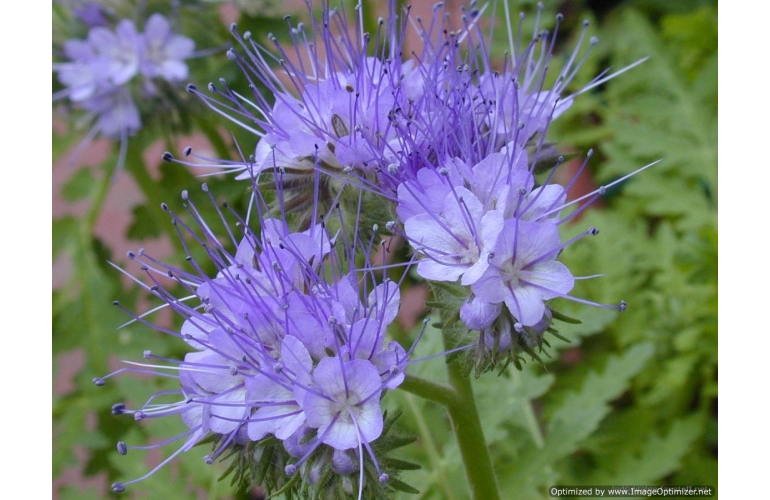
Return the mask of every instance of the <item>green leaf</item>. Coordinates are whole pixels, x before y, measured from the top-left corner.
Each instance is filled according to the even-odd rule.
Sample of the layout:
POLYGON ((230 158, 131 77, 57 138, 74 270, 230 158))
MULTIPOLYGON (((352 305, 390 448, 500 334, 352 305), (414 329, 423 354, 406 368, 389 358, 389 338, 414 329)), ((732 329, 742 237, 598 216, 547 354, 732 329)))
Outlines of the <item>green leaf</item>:
MULTIPOLYGON (((614 133, 615 146, 610 159, 630 153, 631 158, 651 160, 663 158, 665 162, 643 176, 657 176, 656 169, 664 171, 675 167, 690 180, 703 179, 716 193, 717 181, 717 137, 715 97, 711 91, 716 84, 695 86, 689 82, 677 56, 675 43, 666 43, 660 39, 653 24, 634 9, 625 9, 609 33, 615 60, 622 64, 628 61, 649 56, 641 71, 632 71, 613 81, 607 92, 611 105, 608 114, 608 124, 614 133)), ((716 37, 708 35, 710 46, 702 45, 698 48, 698 60, 710 59, 710 54, 716 54, 716 37)), ((716 65, 709 62, 702 66, 697 80, 717 81, 716 65)), ((602 167, 615 175, 627 172, 627 160, 609 162, 602 167)))
POLYGON ((127 238, 134 240, 142 240, 159 238, 162 233, 160 228, 157 224, 156 218, 150 210, 158 210, 157 208, 152 209, 145 205, 138 205, 132 208, 132 221, 127 231, 127 238))
POLYGON ((615 459, 612 470, 600 470, 590 478, 586 480, 586 484, 657 484, 660 480, 678 469, 682 459, 689 451, 695 441, 703 433, 703 421, 697 414, 674 421, 665 436, 660 436, 655 431, 648 435, 642 448, 638 453, 619 453, 615 459))
POLYGON ((67 216, 58 219, 54 219, 52 223, 52 241, 53 259, 55 260, 61 251, 67 249, 72 246, 72 240, 77 236, 78 220, 71 216, 67 216))
POLYGON ((91 168, 84 167, 79 170, 66 182, 62 188, 62 194, 65 200, 69 202, 74 202, 84 198, 92 192, 96 181, 91 168))
POLYGON ((473 382, 478 408, 498 408, 497 411, 481 412, 480 417, 486 440, 491 444, 513 440, 518 448, 533 439, 528 436, 530 429, 529 413, 531 401, 540 397, 553 385, 555 378, 552 374, 536 374, 536 366, 527 364, 521 371, 510 368, 505 376, 486 375, 473 382))
POLYGON ((506 484, 513 488, 510 492, 513 498, 537 498, 545 487, 555 479, 551 465, 576 451, 580 442, 595 431, 604 417, 610 412, 609 402, 621 395, 628 387, 630 379, 642 369, 654 352, 651 344, 639 344, 630 348, 621 355, 611 356, 602 372, 591 371, 580 388, 567 394, 556 409, 547 427, 544 444, 541 448, 531 445, 511 467, 512 472, 506 484))
POLYGON ((672 398, 672 394, 683 387, 694 370, 699 357, 694 354, 684 356, 678 356, 667 360, 660 371, 652 390, 643 397, 642 403, 648 405, 654 405, 660 403, 672 398))
POLYGON ((609 411, 607 403, 620 396, 623 391, 627 389, 629 380, 641 370, 654 352, 651 344, 637 344, 626 351, 622 356, 610 356, 605 368, 601 373, 593 372, 589 373, 580 390, 567 395, 554 413, 547 429, 546 441, 543 453, 547 456, 563 456, 572 452, 578 442, 591 434, 609 411))

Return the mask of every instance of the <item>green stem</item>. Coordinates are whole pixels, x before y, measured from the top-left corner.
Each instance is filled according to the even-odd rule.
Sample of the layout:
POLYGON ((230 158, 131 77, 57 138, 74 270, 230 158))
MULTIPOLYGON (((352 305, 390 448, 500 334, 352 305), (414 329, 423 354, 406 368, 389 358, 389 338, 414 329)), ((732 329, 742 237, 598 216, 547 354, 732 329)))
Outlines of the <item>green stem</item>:
POLYGON ((97 186, 93 201, 86 214, 83 221, 81 237, 85 238, 84 243, 90 244, 90 239, 93 234, 96 223, 105 202, 107 194, 112 184, 116 167, 114 165, 105 169, 104 176, 97 186))
POLYGON ((452 387, 415 376, 407 373, 406 376, 399 388, 427 400, 436 402, 447 408, 457 400, 457 393, 452 387))
MULTIPOLYGON (((459 362, 447 363, 447 370, 449 382, 454 388, 457 394, 455 402, 447 407, 459 445, 471 492, 471 498, 475 500, 499 500, 500 496, 494 471, 481 424, 470 379, 462 373, 462 368, 459 362)), ((449 350, 452 343, 445 329, 443 335, 445 349, 449 350)))
POLYGON ((82 321, 90 341, 84 343, 89 361, 90 368, 96 373, 101 375, 108 372, 107 359, 103 351, 103 325, 99 320, 99 312, 97 308, 105 307, 99 297, 95 296, 92 286, 92 273, 98 272, 99 264, 93 249, 92 239, 98 218, 101 213, 114 177, 115 166, 105 168, 103 178, 93 187, 92 196, 92 202, 87 212, 81 220, 78 237, 80 241, 79 248, 84 250, 74 254, 74 265, 80 271, 70 279, 81 281, 78 284, 81 295, 79 299, 83 305, 83 312, 82 321))
POLYGON ((462 374, 460 364, 455 362, 447 365, 448 376, 451 386, 434 382, 408 374, 399 388, 425 399, 439 403, 447 409, 457 438, 471 491, 471 498, 475 500, 499 500, 499 493, 492 463, 486 444, 470 380, 462 374))

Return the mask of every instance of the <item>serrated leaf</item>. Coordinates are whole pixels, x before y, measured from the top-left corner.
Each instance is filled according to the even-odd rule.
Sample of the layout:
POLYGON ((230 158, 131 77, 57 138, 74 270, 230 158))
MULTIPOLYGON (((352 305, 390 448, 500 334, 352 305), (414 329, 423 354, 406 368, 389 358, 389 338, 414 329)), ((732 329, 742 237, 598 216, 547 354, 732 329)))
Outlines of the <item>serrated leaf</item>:
POLYGON ((532 439, 528 436, 530 423, 531 401, 541 397, 551 386, 556 378, 551 374, 536 374, 534 365, 527 365, 521 371, 510 368, 506 376, 495 376, 490 374, 480 378, 474 382, 474 390, 476 394, 477 404, 480 408, 497 408, 497 411, 481 412, 480 417, 486 440, 490 443, 500 443, 506 440, 515 440, 519 448, 532 439))
POLYGON ((601 372, 592 371, 586 378, 581 388, 569 393, 562 401, 554 413, 547 427, 544 444, 541 448, 531 445, 522 459, 515 461, 511 468, 513 472, 507 483, 516 489, 510 494, 517 498, 536 498, 541 488, 545 488, 553 478, 550 465, 575 451, 579 443, 595 431, 601 421, 610 411, 608 403, 619 396, 628 386, 629 380, 641 370, 654 351, 650 344, 637 344, 621 355, 611 356, 601 372))
MULTIPOLYGON (((663 158, 692 179, 703 178, 715 193, 717 184, 717 130, 712 95, 696 93, 694 86, 689 83, 673 52, 677 44, 666 44, 660 39, 654 25, 634 9, 625 9, 611 34, 615 57, 622 61, 649 56, 643 72, 631 72, 612 82, 608 90, 613 106, 608 114, 609 124, 615 134, 614 143, 628 149, 633 157, 651 160, 663 158)), ((717 80, 716 67, 708 64, 711 74, 699 74, 699 79, 717 80)), ((716 52, 716 37, 712 46, 698 48, 702 52, 716 52)), ((707 91, 713 86, 700 88, 707 91)))
POLYGON ((585 482, 589 484, 657 484, 661 479, 670 474, 678 468, 682 459, 689 451, 695 441, 703 433, 703 426, 702 419, 697 414, 686 418, 675 420, 664 437, 654 432, 648 436, 643 447, 640 452, 635 454, 625 453, 618 456, 611 471, 601 470, 585 482))
POLYGON ((663 402, 671 397, 671 394, 681 389, 694 369, 698 359, 698 355, 690 354, 690 355, 675 357, 666 361, 663 365, 655 382, 653 389, 642 398, 641 403, 648 405, 654 405, 663 402))

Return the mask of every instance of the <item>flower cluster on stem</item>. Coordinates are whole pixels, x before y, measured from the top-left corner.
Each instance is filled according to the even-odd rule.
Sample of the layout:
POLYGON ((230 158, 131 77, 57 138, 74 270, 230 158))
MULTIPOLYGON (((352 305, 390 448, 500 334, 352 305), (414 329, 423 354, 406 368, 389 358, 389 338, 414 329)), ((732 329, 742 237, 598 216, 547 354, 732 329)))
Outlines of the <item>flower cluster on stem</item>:
MULTIPOLYGON (((411 245, 412 257, 408 263, 382 264, 381 268, 410 265, 438 291, 448 289, 456 300, 442 304, 446 352, 469 347, 450 337, 452 320, 475 338, 469 352, 478 372, 492 368, 500 360, 518 362, 521 351, 536 359, 546 332, 554 333, 554 298, 623 310, 626 304, 595 304, 572 294, 577 277, 557 258, 568 245, 599 232, 593 227, 564 242, 559 230, 605 191, 606 186, 573 201, 566 192, 587 165, 591 151, 566 187, 552 182, 564 159, 546 139, 549 127, 582 94, 638 64, 598 77, 576 91, 568 88, 597 40, 589 37, 585 22, 573 51, 559 65, 553 53, 562 16, 551 31, 541 29, 542 5, 537 10, 534 32, 525 40, 522 15, 516 28, 507 1, 468 7, 456 21, 437 3, 429 19, 413 18, 393 0, 372 34, 364 30, 363 2, 358 2, 353 16, 322 1, 320 18, 313 17, 309 25, 287 21, 291 43, 283 45, 270 33, 263 40, 231 28, 239 47, 227 52, 249 82, 251 95, 236 91, 224 80, 207 85, 207 93, 190 84, 187 89, 217 113, 254 134, 254 143, 239 160, 210 160, 185 149, 183 160, 166 153, 165 160, 193 166, 224 168, 253 184, 252 206, 260 231, 238 218, 243 237, 227 232, 236 250, 231 254, 206 224, 186 194, 182 197, 199 229, 195 231, 169 210, 183 240, 192 237, 216 268, 216 275, 207 274, 188 249, 190 271, 168 266, 141 252, 131 255, 148 274, 147 289, 185 319, 180 331, 158 328, 185 341, 192 350, 181 362, 145 354, 170 369, 180 385, 175 402, 159 404, 157 394, 135 410, 119 404, 114 411, 140 419, 179 414, 188 427, 183 445, 169 459, 214 434, 216 444, 208 462, 235 448, 247 462, 269 454, 270 466, 291 477, 302 476, 303 493, 351 494, 349 476, 358 474, 358 497, 387 483, 390 475, 379 464, 374 448, 388 426, 379 402, 385 393, 401 385, 411 352, 385 335, 400 305, 399 284, 377 275, 371 258, 380 227, 411 245), (500 60, 490 53, 493 29, 483 18, 484 9, 496 15, 501 4, 508 37, 508 53, 500 60), (405 42, 408 29, 416 30, 421 47, 408 51, 405 42), (164 283, 169 278, 189 293, 177 298, 164 283)), ((456 426, 464 458, 487 453, 469 382, 456 367, 449 370, 450 387, 439 390, 456 426)), ((488 454, 474 467, 465 460, 472 491, 493 493, 496 488, 488 454)), ((161 77, 179 67, 137 62, 130 64, 161 77)), ((271 490, 295 487, 278 473, 264 476, 271 490)), ((72 78, 69 93, 90 97, 88 85, 76 86, 72 78)), ((127 370, 157 373, 159 365, 136 364, 127 370)), ((116 75, 130 75, 130 66, 114 61, 116 75)), ((438 386, 411 384, 427 395, 438 386)), ((151 474, 115 486, 116 491, 151 474)), ((120 443, 121 454, 132 447, 120 443)))
MULTIPOLYGON (((179 414, 189 429, 183 436, 186 441, 172 457, 213 435, 219 444, 205 460, 210 463, 231 447, 268 446, 276 440, 281 443, 285 474, 292 477, 298 469, 326 467, 341 475, 358 474, 363 489, 365 460, 375 469, 378 482, 387 482, 389 475, 380 468, 371 444, 383 433, 384 417, 379 403, 384 392, 400 386, 410 354, 396 342, 385 340, 386 329, 396 316, 400 302, 399 283, 378 279, 372 271, 360 271, 347 259, 362 244, 355 234, 341 230, 332 236, 321 222, 304 231, 292 231, 285 220, 271 218, 259 208, 260 234, 254 234, 240 218, 243 235, 237 242, 228 228, 236 249, 231 255, 217 239, 185 192, 182 197, 198 227, 196 232, 165 205, 189 253, 190 271, 164 264, 142 251, 128 254, 147 274, 148 282, 136 281, 186 319, 178 332, 156 325, 152 326, 185 341, 192 350, 179 362, 144 352, 148 363, 130 363, 130 367, 95 380, 99 386, 111 376, 126 371, 148 372, 179 379, 176 401, 160 404, 161 394, 156 394, 138 407, 115 406, 114 413, 133 415, 136 420, 179 414), (185 240, 190 239, 203 247, 217 270, 215 277, 205 274, 185 240), (170 279, 191 295, 176 298, 164 281, 170 279)), ((114 485, 113 490, 118 491, 148 476, 114 485)), ((118 448, 123 454, 134 447, 121 443, 118 448)), ((135 316, 135 320, 147 323, 145 316, 135 316)))

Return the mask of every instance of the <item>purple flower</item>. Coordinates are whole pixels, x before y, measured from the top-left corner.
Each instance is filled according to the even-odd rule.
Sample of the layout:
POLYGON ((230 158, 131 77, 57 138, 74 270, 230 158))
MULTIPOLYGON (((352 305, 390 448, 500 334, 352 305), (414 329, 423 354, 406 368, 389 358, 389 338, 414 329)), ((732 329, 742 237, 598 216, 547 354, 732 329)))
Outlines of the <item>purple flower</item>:
POLYGON ((512 315, 524 326, 534 325, 542 319, 545 312, 545 301, 568 294, 574 285, 574 278, 565 265, 555 260, 562 247, 557 227, 552 224, 510 219, 506 223, 492 251, 493 256, 485 274, 471 286, 473 292, 479 299, 492 304, 504 302, 512 315))
POLYGON ((54 70, 58 71, 59 81, 67 87, 67 95, 73 101, 82 101, 90 97, 96 92, 100 85, 104 85, 107 80, 107 74, 105 68, 98 63, 96 53, 92 44, 88 41, 72 39, 64 42, 64 53, 71 61, 54 65, 54 70))
POLYGON ((289 335, 284 338, 281 347, 280 368, 270 367, 246 381, 249 401, 257 408, 250 417, 248 425, 248 438, 253 441, 258 441, 270 434, 281 440, 287 440, 306 424, 306 414, 299 402, 306 392, 305 388, 310 386, 312 382, 310 373, 314 365, 307 350, 297 338, 289 335))
POLYGON ((383 427, 383 416, 379 404, 382 387, 379 371, 370 361, 359 359, 346 361, 336 358, 323 358, 313 372, 313 391, 307 391, 303 403, 309 425, 318 429, 319 440, 339 450, 351 449, 358 446, 363 442, 369 443, 379 437, 383 427))
POLYGON ((168 19, 157 13, 150 16, 145 25, 145 30, 143 36, 143 42, 140 46, 141 73, 148 78, 162 78, 171 82, 183 80, 187 77, 188 69, 184 61, 193 55, 195 44, 190 38, 172 32, 171 25, 168 19))
POLYGON ((423 143, 420 132, 411 130, 412 122, 420 119, 416 103, 421 98, 423 73, 415 62, 402 59, 407 14, 400 18, 394 2, 389 2, 390 15, 381 21, 376 33, 366 34, 359 15, 349 20, 343 9, 332 9, 324 2, 320 16, 309 23, 291 25, 291 43, 283 46, 269 33, 270 48, 253 41, 248 31, 242 35, 232 26, 239 47, 228 52, 230 59, 237 63, 252 86, 253 94, 246 96, 232 91, 224 81, 207 86, 210 94, 205 94, 192 87, 188 88, 217 112, 253 134, 255 142, 246 147, 254 152, 246 161, 236 162, 225 160, 211 164, 209 159, 199 158, 207 164, 188 163, 195 167, 225 168, 237 173, 237 179, 247 179, 266 173, 280 175, 288 206, 294 211, 308 211, 316 201, 332 204, 348 184, 379 192, 379 182, 388 182, 387 168, 398 165, 423 143), (325 177, 318 195, 308 189, 318 171, 325 177), (272 98, 266 98, 256 90, 260 87, 267 88, 272 98), (275 60, 280 64, 280 71, 275 68, 275 60))
POLYGON ((105 26, 109 24, 109 23, 105 15, 111 12, 103 6, 95 2, 88 1, 82 2, 76 1, 73 7, 73 11, 78 18, 88 27, 105 26))
POLYGON ((461 278, 462 284, 468 285, 476 281, 486 269, 488 265, 488 255, 503 227, 503 217, 501 212, 492 210, 485 213, 481 202, 472 192, 463 187, 456 187, 444 200, 444 205, 438 214, 420 214, 410 218, 405 223, 404 230, 415 250, 427 257, 418 261, 417 272, 426 279, 441 281, 455 281, 461 278))
MULTIPOLYGON (((179 332, 155 327, 184 340, 193 350, 178 362, 146 353, 145 357, 157 363, 134 365, 94 381, 99 385, 113 375, 126 371, 161 374, 162 368, 176 370, 178 375, 163 374, 179 380, 179 402, 156 406, 157 393, 136 410, 119 405, 118 414, 132 414, 137 419, 180 415, 189 430, 176 438, 188 438, 168 460, 210 435, 215 437, 215 451, 204 459, 210 463, 228 450, 253 455, 252 446, 270 446, 290 462, 279 474, 292 474, 301 469, 308 484, 315 484, 322 463, 343 475, 362 470, 367 455, 378 472, 374 479, 388 479, 380 470, 371 444, 383 433, 384 417, 379 403, 385 389, 394 389, 402 383, 409 354, 395 341, 386 342, 386 330, 398 312, 400 294, 396 282, 376 283, 368 259, 362 272, 350 260, 361 247, 357 238, 331 237, 320 223, 300 232, 292 231, 283 219, 262 219, 260 236, 245 228, 234 255, 224 249, 184 192, 183 197, 200 228, 200 236, 171 213, 178 226, 186 228, 205 248, 218 269, 214 277, 205 274, 191 257, 192 272, 167 266, 141 251, 129 257, 141 262, 152 284, 144 287, 186 319, 179 332), (185 287, 190 296, 181 300, 164 287, 156 276, 172 277, 185 287), (197 298, 201 305, 189 304, 191 298, 197 298), (337 453, 350 449, 354 455, 337 453)), ((112 486, 116 492, 151 475, 146 476, 112 486)), ((120 443, 119 450, 146 449, 120 443)), ((257 213, 265 213, 264 201, 258 202, 257 213)), ((148 323, 144 317, 134 315, 135 320, 148 323)))
POLYGON ((138 33, 133 22, 129 20, 122 20, 117 25, 114 32, 108 28, 99 26, 91 29, 87 40, 95 50, 97 63, 102 66, 109 82, 113 85, 123 85, 133 78, 139 71, 140 61, 140 48, 142 41, 142 35, 138 33))
MULTIPOLYGON (((194 43, 188 38, 171 32, 170 24, 161 14, 152 14, 145 26, 145 33, 139 33, 131 20, 124 19, 117 24, 114 30, 102 23, 96 23, 90 30, 86 40, 71 39, 65 42, 63 48, 67 61, 54 64, 53 68, 65 88, 54 96, 54 101, 67 97, 88 113, 93 121, 93 131, 110 138, 120 139, 125 145, 126 138, 139 130, 143 123, 136 102, 157 94, 156 80, 175 82, 187 77, 187 67, 183 60, 193 55, 194 43), (142 75, 141 84, 137 84, 137 75, 142 75)), ((93 11, 91 3, 85 5, 93 11)))
POLYGON ((95 116, 95 128, 106 137, 119 138, 131 135, 141 128, 141 119, 139 111, 129 91, 124 88, 117 87, 112 90, 95 95, 82 101, 82 107, 95 116))

